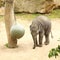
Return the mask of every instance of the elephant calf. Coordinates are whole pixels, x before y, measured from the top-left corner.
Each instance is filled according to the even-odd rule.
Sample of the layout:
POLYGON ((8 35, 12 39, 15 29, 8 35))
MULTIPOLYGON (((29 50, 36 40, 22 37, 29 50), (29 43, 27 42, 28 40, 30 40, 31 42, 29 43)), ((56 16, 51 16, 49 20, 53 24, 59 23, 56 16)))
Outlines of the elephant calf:
POLYGON ((50 18, 48 18, 45 16, 39 16, 33 20, 31 26, 30 24, 30 29, 33 40, 34 44, 33 48, 34 50, 36 46, 42 47, 42 40, 44 35, 45 35, 45 39, 46 39, 44 43, 46 44, 44 45, 48 45, 49 43, 49 35, 51 31, 51 23, 49 19, 50 18), (37 42, 37 35, 39 35, 39 45, 37 42))

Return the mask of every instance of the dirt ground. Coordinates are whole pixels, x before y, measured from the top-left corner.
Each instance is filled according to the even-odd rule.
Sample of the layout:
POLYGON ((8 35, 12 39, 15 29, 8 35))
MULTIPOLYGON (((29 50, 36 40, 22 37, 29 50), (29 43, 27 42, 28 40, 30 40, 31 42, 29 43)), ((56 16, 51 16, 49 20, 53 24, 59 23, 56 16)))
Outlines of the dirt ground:
MULTIPOLYGON (((7 40, 6 32, 5 27, 5 26, 4 22, 0 22, 0 60, 56 60, 60 60, 60 54, 56 59, 53 57, 49 59, 48 56, 48 54, 50 49, 56 47, 59 43, 60 45, 60 42, 58 41, 57 41, 60 37, 60 19, 52 19, 54 20, 50 22, 52 22, 52 31, 54 38, 52 39, 50 35, 50 44, 46 46, 45 44, 44 46, 44 39, 43 42, 43 46, 41 47, 36 47, 36 49, 32 49, 33 45, 33 41, 30 33, 29 26, 31 23, 31 21, 27 21, 26 19, 26 21, 22 20, 23 21, 20 20, 19 22, 24 26, 25 30, 25 34, 22 38, 18 40, 18 45, 19 47, 18 48, 10 49, 4 46, 8 41, 7 40)), ((19 20, 19 19, 18 18, 18 20, 19 20)))

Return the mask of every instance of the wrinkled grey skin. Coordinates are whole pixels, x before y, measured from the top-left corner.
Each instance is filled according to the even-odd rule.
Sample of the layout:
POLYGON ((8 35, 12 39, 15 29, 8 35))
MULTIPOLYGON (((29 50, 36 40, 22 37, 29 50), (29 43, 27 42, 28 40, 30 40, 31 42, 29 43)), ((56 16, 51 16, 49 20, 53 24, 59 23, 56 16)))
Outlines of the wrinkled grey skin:
POLYGON ((51 23, 49 19, 45 16, 39 16, 33 20, 31 26, 30 24, 30 29, 33 40, 34 44, 33 48, 34 50, 36 46, 42 47, 42 43, 43 37, 45 34, 45 39, 46 39, 44 43, 46 44, 44 45, 48 45, 49 43, 49 35, 51 31, 51 23), (37 35, 39 35, 39 45, 37 42, 37 35))

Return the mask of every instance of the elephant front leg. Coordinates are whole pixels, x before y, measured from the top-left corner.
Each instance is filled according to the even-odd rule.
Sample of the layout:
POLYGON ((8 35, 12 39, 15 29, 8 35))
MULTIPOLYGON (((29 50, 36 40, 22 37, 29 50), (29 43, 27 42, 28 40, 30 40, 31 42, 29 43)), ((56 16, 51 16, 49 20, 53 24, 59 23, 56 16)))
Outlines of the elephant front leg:
POLYGON ((34 44, 33 49, 35 49, 38 44, 37 43, 37 36, 33 36, 32 35, 34 44))
POLYGON ((43 37, 43 33, 39 32, 39 47, 42 47, 42 43, 43 37))
POLYGON ((46 39, 44 43, 46 45, 50 44, 49 43, 49 34, 47 34, 46 36, 45 34, 45 39, 46 39))

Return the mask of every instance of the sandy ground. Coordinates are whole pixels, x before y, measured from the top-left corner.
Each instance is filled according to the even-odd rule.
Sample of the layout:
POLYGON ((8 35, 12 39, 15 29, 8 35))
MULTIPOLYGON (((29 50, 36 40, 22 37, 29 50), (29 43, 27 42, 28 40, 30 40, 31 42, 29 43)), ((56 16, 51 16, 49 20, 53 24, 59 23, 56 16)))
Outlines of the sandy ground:
MULTIPOLYGON (((4 46, 8 41, 7 41, 6 31, 5 31, 5 25, 4 22, 0 22, 0 60, 60 60, 60 58, 59 58, 60 56, 57 57, 56 59, 54 57, 51 58, 50 59, 48 58, 48 54, 50 49, 57 46, 57 45, 60 44, 60 42, 59 41, 57 41, 60 38, 60 20, 59 19, 56 19, 56 22, 55 19, 53 21, 51 21, 52 22, 52 32, 53 32, 53 36, 55 37, 52 39, 50 35, 50 44, 46 46, 46 45, 44 45, 44 42, 43 42, 43 47, 36 47, 36 49, 32 49, 33 46, 33 41, 30 33, 29 26, 31 24, 31 21, 27 21, 27 20, 26 21, 23 21, 23 20, 21 21, 21 20, 19 22, 25 27, 25 35, 22 38, 18 40, 18 45, 19 47, 14 49, 10 49, 4 46)), ((44 41, 44 40, 43 41, 44 41)))

